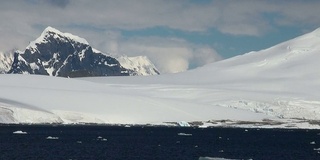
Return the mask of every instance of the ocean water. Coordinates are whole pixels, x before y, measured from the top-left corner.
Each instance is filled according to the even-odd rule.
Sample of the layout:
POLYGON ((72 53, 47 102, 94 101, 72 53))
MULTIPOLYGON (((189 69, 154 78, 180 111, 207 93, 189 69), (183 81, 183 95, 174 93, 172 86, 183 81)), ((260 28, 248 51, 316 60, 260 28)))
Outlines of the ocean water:
POLYGON ((64 159, 68 160, 107 159, 140 159, 162 160, 215 159, 219 158, 228 159, 255 159, 259 160, 264 159, 297 159, 320 160, 320 130, 256 129, 226 128, 190 128, 168 127, 131 127, 109 126, 42 126, 22 125, 6 126, 2 125, 0 128, 0 158, 5 160, 10 159, 64 159))

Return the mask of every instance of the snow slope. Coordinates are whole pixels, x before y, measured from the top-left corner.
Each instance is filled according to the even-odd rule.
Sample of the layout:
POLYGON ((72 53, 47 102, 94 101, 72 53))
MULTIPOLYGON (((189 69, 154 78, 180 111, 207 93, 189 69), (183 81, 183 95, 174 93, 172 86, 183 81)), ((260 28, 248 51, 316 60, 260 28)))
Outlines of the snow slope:
POLYGON ((2 119, 12 119, 6 123, 22 122, 26 123, 31 122, 35 123, 44 122, 50 123, 53 122, 78 123, 82 122, 87 123, 104 123, 139 124, 186 121, 207 120, 214 118, 221 119, 243 119, 254 120, 269 117, 261 114, 255 114, 247 111, 215 106, 216 107, 202 105, 197 103, 187 102, 171 99, 165 99, 151 95, 147 95, 150 93, 141 92, 137 89, 99 84, 81 80, 41 76, 23 75, 0 75, 1 79, 0 87, 1 91, 0 96, 2 119), (221 115, 220 112, 227 112, 231 115, 221 115), (15 115, 16 113, 22 114, 23 118, 15 115), (8 114, 11 110, 12 114, 8 114), (28 110, 27 114, 25 110, 28 110))
POLYGON ((133 124, 162 124, 166 122, 187 122, 202 121, 204 126, 209 125, 249 126, 270 127, 320 128, 319 124, 320 116, 320 101, 319 97, 320 77, 319 66, 320 52, 320 30, 318 30, 262 51, 254 52, 211 64, 197 69, 182 73, 142 77, 103 77, 72 79, 26 75, 0 75, 0 121, 7 123, 25 122, 36 123, 44 122, 53 123, 110 123, 133 124))
POLYGON ((150 85, 167 85, 172 87, 155 87, 152 91, 159 96, 158 91, 163 92, 162 98, 173 98, 172 94, 180 95, 177 99, 184 101, 198 101, 205 105, 220 106, 244 109, 262 113, 272 116, 283 118, 294 118, 320 120, 320 102, 319 98, 320 92, 320 73, 317 68, 319 68, 320 50, 320 28, 312 32, 264 50, 256 52, 252 52, 226 60, 207 65, 203 67, 183 73, 171 75, 164 75, 156 77, 149 77, 142 79, 134 77, 127 79, 110 78, 107 82, 103 78, 87 79, 96 82, 118 84, 122 86, 127 83, 129 85, 149 84, 150 85))

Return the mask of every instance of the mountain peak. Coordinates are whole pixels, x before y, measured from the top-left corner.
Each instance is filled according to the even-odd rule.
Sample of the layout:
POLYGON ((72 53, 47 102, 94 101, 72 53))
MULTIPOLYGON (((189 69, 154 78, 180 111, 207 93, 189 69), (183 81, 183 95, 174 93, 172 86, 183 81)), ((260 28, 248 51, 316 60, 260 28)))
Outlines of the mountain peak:
POLYGON ((48 26, 48 27, 44 29, 43 33, 52 32, 53 32, 60 34, 64 34, 62 32, 57 29, 50 26, 48 26))
POLYGON ((85 39, 78 36, 74 35, 70 33, 64 33, 50 26, 44 29, 44 30, 38 38, 34 41, 30 42, 30 44, 26 47, 29 48, 36 48, 37 46, 37 44, 45 43, 49 43, 48 42, 50 38, 51 37, 58 40, 63 41, 67 41, 75 43, 79 43, 87 45, 89 45, 89 43, 85 39))
POLYGON ((158 70, 150 60, 145 56, 140 56, 132 57, 122 56, 117 58, 120 63, 123 67, 128 69, 134 71, 132 75, 155 75, 160 74, 158 70))

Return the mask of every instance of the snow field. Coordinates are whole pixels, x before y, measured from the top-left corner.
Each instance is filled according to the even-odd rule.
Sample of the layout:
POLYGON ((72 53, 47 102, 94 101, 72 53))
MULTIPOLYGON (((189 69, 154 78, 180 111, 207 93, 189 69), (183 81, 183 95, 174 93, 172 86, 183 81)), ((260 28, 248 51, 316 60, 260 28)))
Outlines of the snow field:
POLYGON ((248 122, 264 122, 262 127, 275 127, 275 124, 267 125, 265 124, 280 122, 276 127, 306 128, 320 128, 320 102, 319 98, 320 92, 320 72, 318 72, 320 55, 320 38, 319 29, 315 31, 278 45, 258 52, 251 52, 244 55, 211 64, 182 73, 143 77, 95 77, 74 79, 29 75, 0 75, 0 120, 4 123, 19 123, 23 122, 34 123, 100 123, 123 124, 168 124, 165 122, 202 122, 204 126, 217 125, 240 126, 236 121, 249 125, 241 125, 248 127, 257 126, 248 122), (33 118, 28 118, 31 113, 33 118))

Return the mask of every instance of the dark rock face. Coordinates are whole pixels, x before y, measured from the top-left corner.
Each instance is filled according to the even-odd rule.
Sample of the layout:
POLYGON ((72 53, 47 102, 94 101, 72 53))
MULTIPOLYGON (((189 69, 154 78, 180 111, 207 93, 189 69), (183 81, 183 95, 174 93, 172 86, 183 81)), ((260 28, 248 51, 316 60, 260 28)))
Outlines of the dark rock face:
POLYGON ((14 55, 13 64, 12 62, 11 69, 7 72, 10 73, 21 73, 19 74, 26 72, 32 74, 31 72, 33 71, 31 70, 30 66, 27 65, 25 61, 21 61, 19 60, 19 56, 20 56, 18 52, 15 52, 14 55))
POLYGON ((45 30, 39 38, 28 46, 25 51, 21 53, 17 52, 14 55, 14 59, 11 68, 7 73, 24 73, 46 75, 66 77, 75 77, 98 76, 128 76, 132 71, 121 66, 119 62, 114 58, 93 50, 91 46, 84 40, 76 36, 69 34, 61 33, 61 32, 50 27, 45 30))

